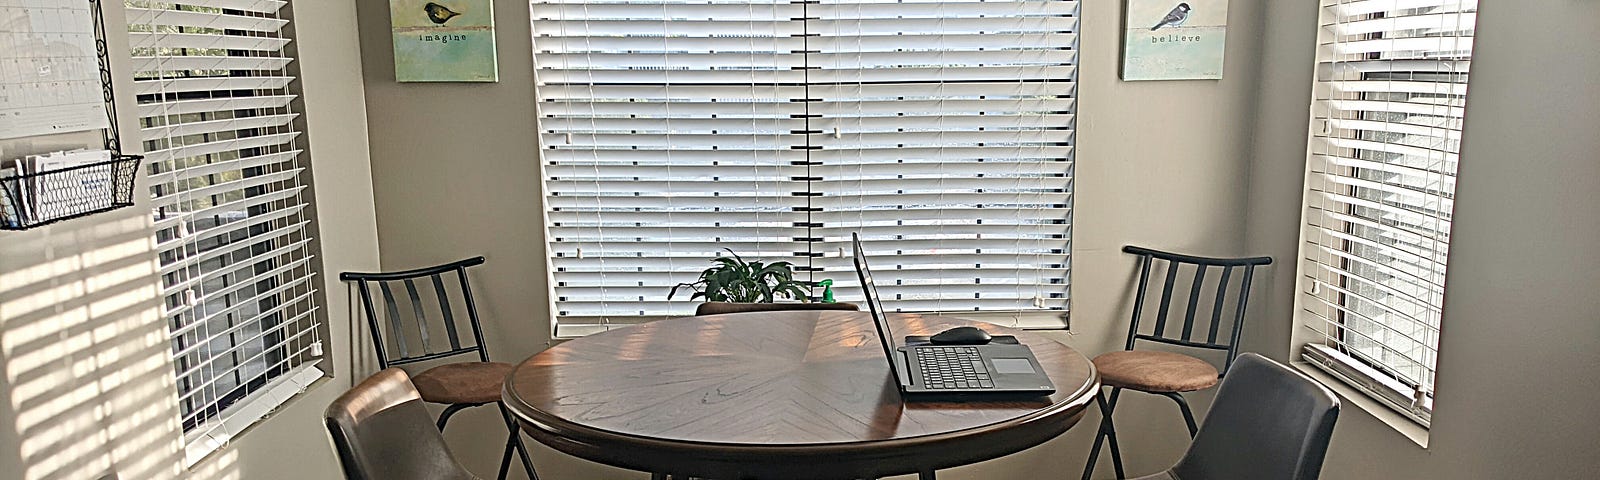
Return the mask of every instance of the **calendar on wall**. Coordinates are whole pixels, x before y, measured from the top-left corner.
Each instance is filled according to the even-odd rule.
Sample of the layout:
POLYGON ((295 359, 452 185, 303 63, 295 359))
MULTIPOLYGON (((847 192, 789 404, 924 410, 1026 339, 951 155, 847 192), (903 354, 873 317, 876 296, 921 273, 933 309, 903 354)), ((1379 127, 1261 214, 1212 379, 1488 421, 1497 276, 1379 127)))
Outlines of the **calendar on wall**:
POLYGON ((83 0, 0 0, 0 139, 104 129, 109 126, 98 54, 96 50, 95 19, 91 3, 83 0))

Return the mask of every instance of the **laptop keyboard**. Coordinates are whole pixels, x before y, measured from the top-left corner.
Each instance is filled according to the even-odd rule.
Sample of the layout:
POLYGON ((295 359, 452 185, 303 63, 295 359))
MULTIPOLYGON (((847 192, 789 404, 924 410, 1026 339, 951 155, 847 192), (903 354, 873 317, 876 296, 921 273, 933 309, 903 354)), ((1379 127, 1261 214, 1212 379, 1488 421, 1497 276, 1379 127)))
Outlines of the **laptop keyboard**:
POLYGON ((976 348, 956 346, 952 347, 936 346, 915 348, 915 353, 922 379, 928 389, 980 389, 995 388, 976 348))

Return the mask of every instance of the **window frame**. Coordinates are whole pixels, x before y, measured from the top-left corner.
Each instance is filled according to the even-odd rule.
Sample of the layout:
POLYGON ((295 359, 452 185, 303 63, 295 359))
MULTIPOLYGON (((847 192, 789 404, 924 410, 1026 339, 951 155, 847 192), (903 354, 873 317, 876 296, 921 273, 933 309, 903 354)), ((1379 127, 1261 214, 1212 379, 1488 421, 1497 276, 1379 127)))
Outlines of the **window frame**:
POLYGON ((214 142, 237 142, 208 153, 171 152, 169 159, 153 157, 146 168, 151 196, 169 199, 152 204, 163 320, 167 323, 183 437, 184 465, 190 468, 323 378, 330 370, 323 343, 330 336, 320 280, 322 268, 308 153, 302 138, 306 133, 291 1, 257 3, 242 11, 184 1, 123 0, 128 13, 129 48, 135 67, 128 70, 136 82, 163 84, 155 90, 135 82, 139 107, 158 106, 159 112, 137 114, 148 153, 214 142), (283 21, 274 31, 250 28, 178 27, 148 11, 179 10, 229 16, 234 23, 264 18, 283 21), (277 106, 228 106, 187 113, 171 113, 166 106, 175 101, 262 98, 287 98, 277 106), (271 58, 256 68, 184 67, 182 57, 271 58), (210 88, 165 90, 164 81, 219 78, 244 79, 243 86, 219 83, 210 88), (183 46, 192 39, 164 43, 171 32, 219 36, 230 48, 183 46), (235 377, 236 385, 208 400, 195 391, 221 382, 225 376, 235 377), (221 351, 190 358, 224 336, 229 341, 221 351), (216 374, 209 365, 222 356, 234 364, 216 374), (205 332, 220 314, 228 327, 218 332, 205 332), (218 130, 198 122, 236 122, 218 130), (195 215, 236 201, 236 208, 195 215), (174 134, 173 126, 194 126, 196 131, 174 134), (200 208, 189 206, 196 198, 209 203, 200 208), (272 78, 288 79, 275 87, 272 78), (174 67, 163 62, 179 57, 174 67))
MULTIPOLYGON (((1471 57, 1472 25, 1476 19, 1476 1, 1439 0, 1435 5, 1408 4, 1409 8, 1395 8, 1361 14, 1341 15, 1331 11, 1354 2, 1323 0, 1319 2, 1317 46, 1308 131, 1307 160, 1298 259, 1294 341, 1303 362, 1424 429, 1419 443, 1426 444, 1426 429, 1431 425, 1443 302, 1449 242, 1448 224, 1453 210, 1455 165, 1459 164, 1459 142, 1465 116, 1463 106, 1471 57), (1356 294, 1355 277, 1382 289, 1399 276, 1412 276, 1430 287, 1428 298, 1403 300, 1425 311, 1423 318, 1406 313, 1409 327, 1423 327, 1420 333, 1394 330, 1389 321, 1352 313, 1362 303, 1382 302, 1356 294), (1428 162, 1424 168, 1410 167, 1423 175, 1425 189, 1417 190, 1397 179, 1372 179, 1366 172, 1400 175, 1391 171, 1363 166, 1361 162, 1389 164, 1390 160, 1373 160, 1362 155, 1373 152, 1396 153, 1366 148, 1331 145, 1327 139, 1359 140, 1384 145, 1417 146, 1406 142, 1414 135, 1437 141, 1438 165, 1428 162), (1438 125, 1367 117, 1367 109, 1334 107, 1335 102, 1391 102, 1385 94, 1432 94, 1452 101, 1427 104, 1444 110, 1463 109, 1453 113, 1410 113, 1422 117, 1439 116, 1438 125), (1404 53, 1426 51, 1439 66, 1432 69, 1378 70, 1386 74, 1404 73, 1397 78, 1369 78, 1367 72, 1351 79, 1322 71, 1345 62, 1364 63, 1411 60, 1404 53), (1421 380, 1411 381, 1394 366, 1372 358, 1349 346, 1354 335, 1365 338, 1355 343, 1372 343, 1384 350, 1408 356, 1398 348, 1420 346, 1424 354, 1421 380), (1375 186, 1357 186, 1361 181, 1422 197, 1421 202, 1390 205, 1383 199, 1365 199, 1377 206, 1362 207, 1356 203, 1320 198, 1331 194, 1356 199, 1375 186), (1423 235, 1399 223, 1391 224, 1362 210, 1376 208, 1381 217, 1384 207, 1405 208, 1414 206, 1423 210, 1414 213, 1434 222, 1423 235), (1365 91, 1353 98, 1337 96, 1335 84, 1343 82, 1385 82, 1428 83, 1433 91, 1409 91, 1404 87, 1365 91), (1416 236, 1431 245, 1416 252, 1361 234, 1374 228, 1416 236), (1359 252, 1367 248, 1390 249, 1428 261, 1426 265, 1389 266, 1406 260, 1394 258, 1381 261, 1359 252), (1333 122, 1353 120, 1425 128, 1425 134, 1329 125, 1333 122), (1353 43, 1387 40, 1389 49, 1375 49, 1366 57, 1349 59, 1337 48, 1353 43), (1362 39, 1345 38, 1330 29, 1347 23, 1371 22, 1381 26, 1362 39), (1416 15, 1438 15, 1440 22, 1432 35, 1386 37, 1387 33, 1413 32, 1435 28, 1407 18, 1416 15), (1396 335, 1370 336, 1349 323, 1358 317, 1396 335), (1438 41, 1438 49, 1400 47, 1401 39, 1438 41), (1338 202, 1346 218, 1366 220, 1363 224, 1329 215, 1327 205, 1338 202), (1340 166, 1318 157, 1348 156, 1355 161, 1340 166), (1327 242, 1331 228, 1343 233, 1335 242, 1327 242), (1393 135, 1397 138, 1366 137, 1370 133, 1393 135), (1320 263, 1337 256, 1336 267, 1320 263), (1382 270, 1381 274, 1365 275, 1367 269, 1382 270), (1367 246, 1351 239, 1361 238, 1373 243, 1367 246), (1319 252, 1336 249, 1344 254, 1319 252), (1425 312, 1438 312, 1430 320, 1425 312), (1337 115, 1354 112, 1356 117, 1337 115), (1352 179, 1339 183, 1334 178, 1352 179), (1432 364, 1426 363, 1431 350, 1432 364), (1379 55, 1395 53, 1395 58, 1379 55)), ((1383 302, 1383 315, 1398 314, 1383 302)), ((1405 293, 1395 291, 1384 298, 1405 293)))
MULTIPOLYGON (((644 314, 624 316, 585 315, 579 314, 576 309, 569 310, 561 307, 564 295, 560 291, 567 286, 561 279, 562 273, 558 264, 564 259, 562 255, 569 257, 576 255, 576 258, 583 258, 584 250, 589 250, 591 255, 602 258, 604 254, 594 255, 591 247, 583 247, 574 254, 569 247, 565 252, 556 247, 562 243, 561 235, 550 233, 552 229, 565 226, 550 218, 555 215, 553 200, 559 200, 565 197, 553 197, 553 192, 559 189, 551 187, 552 182, 556 182, 557 176, 561 177, 560 181, 565 182, 569 178, 553 173, 547 173, 556 163, 547 156, 548 152, 554 148, 561 148, 561 143, 582 145, 585 133, 579 133, 576 144, 572 133, 567 133, 564 139, 559 134, 559 128, 569 128, 572 121, 564 118, 551 121, 550 111, 541 111, 539 116, 541 121, 540 132, 544 140, 541 144, 541 180, 545 182, 545 202, 543 214, 547 233, 547 260, 551 262, 552 278, 551 287, 552 291, 551 306, 553 318, 551 335, 556 338, 567 338, 605 330, 613 327, 633 324, 676 315, 677 311, 670 314, 644 314), (555 130, 546 125, 546 122, 556 124, 555 130)), ((1072 191, 1075 156, 1071 149, 1065 154, 1052 160, 1057 161, 1064 165, 1065 172, 1059 182, 1059 188, 1068 198, 1060 208, 1061 212, 1061 218, 1041 216, 1029 218, 1027 220, 1037 220, 1043 222, 1059 222, 1063 231, 1058 241, 1060 245, 1048 262, 1041 262, 1042 265, 1055 265, 1051 268, 1029 268, 1028 271, 1036 270, 1053 273, 1060 272, 1059 276, 1045 275, 1046 280, 1052 283, 1052 287, 1057 287, 1060 291, 1059 296, 1051 296, 1046 298, 1046 307, 1040 307, 1030 308, 1026 305, 1029 300, 1025 295, 1011 302, 1017 304, 1019 308, 1015 310, 996 310, 974 311, 965 307, 947 307, 941 312, 961 315, 965 317, 983 317, 987 320, 1003 325, 1023 328, 1046 329, 1062 329, 1068 327, 1067 316, 1069 299, 1070 277, 1070 250, 1072 218, 1072 191), (1059 308, 1053 308, 1057 301, 1061 304, 1059 308)), ((1037 34, 1041 38, 1050 36, 1063 35, 1071 35, 1070 42, 1063 44, 1048 43, 1049 49, 1038 57, 1043 59, 1045 55, 1070 55, 1070 59, 1058 66, 1072 69, 1071 73, 1063 78, 1051 77, 1044 79, 1043 83, 1048 86, 1050 82, 1055 81, 1060 85, 1068 85, 1064 88, 1064 93, 1056 94, 1053 90, 1041 89, 1040 92, 1050 92, 1047 100, 1039 100, 1040 112, 1029 112, 1039 114, 1041 118, 1048 115, 1070 115, 1075 118, 1077 110, 1076 106, 1079 96, 1076 85, 1077 79, 1077 68, 1080 62, 1078 34, 1081 29, 1081 12, 1078 1, 1061 0, 1057 2, 1045 1, 1031 1, 1030 5, 1018 4, 1016 13, 1012 18, 1020 20, 1012 20, 1020 25, 1034 21, 1038 18, 1044 18, 1053 21, 1071 21, 1071 26, 1061 31, 1051 31, 1047 33, 1037 34), (1053 106, 1053 101, 1066 102, 1071 102, 1065 111, 1056 111, 1052 108, 1043 108, 1048 105, 1053 106), (1064 13, 1053 9, 1059 8, 1071 10, 1064 13)), ((856 298, 860 296, 852 292, 854 281, 854 274, 839 269, 841 264, 847 266, 848 262, 841 260, 849 256, 836 252, 836 247, 848 248, 848 235, 839 234, 841 227, 851 227, 856 224, 845 222, 827 222, 827 226, 821 226, 821 219, 814 220, 809 212, 799 223, 807 224, 806 229, 795 233, 795 242, 785 243, 773 243, 769 245, 783 245, 778 250, 792 247, 800 261, 795 263, 800 267, 797 272, 797 276, 805 280, 808 273, 815 273, 815 278, 808 278, 814 280, 829 277, 840 284, 834 288, 841 293, 840 298, 856 298), (820 225, 817 230, 810 229, 812 224, 820 225)), ((811 48, 804 49, 807 53, 805 59, 804 67, 793 67, 802 69, 819 68, 828 68, 855 69, 846 71, 868 72, 872 74, 872 68, 882 68, 882 67, 848 66, 848 64, 866 56, 862 53, 872 50, 864 49, 858 51, 844 51, 829 53, 815 53, 825 51, 825 49, 815 49, 816 45, 841 45, 850 43, 849 38, 859 38, 869 35, 860 31, 841 33, 834 31, 827 31, 822 27, 816 27, 801 25, 800 30, 804 31, 809 35, 812 30, 817 30, 819 40, 812 40, 811 48), (812 67, 813 64, 820 65, 831 65, 835 67, 812 67), (811 58, 821 54, 822 58, 811 58), (823 34, 831 34, 835 36, 831 37, 823 34), (827 55, 838 55, 831 58, 827 55)), ((827 14, 817 14, 818 11, 830 11, 827 9, 850 10, 849 4, 811 3, 803 3, 758 4, 752 3, 750 7, 751 22, 752 28, 758 22, 771 22, 782 25, 786 29, 794 28, 793 24, 782 24, 783 21, 798 22, 809 22, 814 20, 810 17, 819 17, 824 19, 817 22, 838 21, 840 20, 826 20, 827 14), (807 14, 791 16, 787 15, 770 19, 757 17, 755 12, 765 13, 768 8, 776 9, 793 7, 798 13, 807 5, 820 5, 820 7, 808 7, 816 9, 807 14)), ((543 41, 564 48, 572 41, 563 38, 585 38, 582 33, 575 35, 569 36, 567 30, 557 30, 552 27, 544 28, 545 32, 541 33, 541 19, 547 21, 568 20, 564 17, 556 17, 551 14, 557 8, 548 3, 536 2, 533 18, 534 25, 533 34, 534 49, 536 54, 536 68, 541 68, 540 73, 545 72, 537 60, 542 58, 549 62, 556 63, 559 69, 567 69, 566 60, 550 60, 554 58, 558 58, 563 51, 546 52, 550 47, 545 45, 543 41), (548 40, 546 34, 559 33, 556 40, 548 40)), ((821 117, 821 115, 811 115, 817 113, 808 109, 805 116, 808 120, 801 132, 791 132, 788 136, 804 141, 804 145, 792 147, 804 150, 808 152, 817 145, 822 145, 832 139, 839 138, 840 134, 837 128, 831 130, 832 136, 828 127, 816 128, 817 125, 810 123, 809 119, 815 117, 821 117)), ((552 82, 560 87, 552 87, 556 93, 552 94, 552 98, 567 98, 573 94, 569 91, 583 88, 573 87, 574 83, 563 83, 566 76, 571 75, 567 70, 559 70, 552 76, 539 75, 540 81, 539 89, 541 97, 539 103, 542 107, 550 107, 553 101, 546 97, 543 91, 546 87, 543 82, 552 82), (564 80, 550 80, 550 78, 560 78, 564 80)), ((796 176, 808 179, 804 189, 795 187, 794 183, 775 183, 775 190, 790 191, 793 196, 811 198, 827 190, 837 188, 825 186, 810 186, 810 178, 816 176, 809 169, 796 176)), ((1068 132, 1066 139, 1063 144, 1069 149, 1075 146, 1076 120, 1070 117, 1057 128, 1041 128, 1040 131, 1055 130, 1064 130, 1068 132)), ((745 87, 751 91, 746 94, 755 96, 756 87, 780 89, 779 83, 772 83, 765 81, 746 80, 745 87)), ((952 46, 946 51, 938 52, 941 57, 948 52, 953 56, 960 56, 989 55, 978 49, 971 52, 961 49, 956 46, 952 46)), ((885 247, 882 242, 875 248, 869 236, 868 253, 887 255, 897 253, 890 247, 885 247)), ((810 98, 822 98, 827 94, 817 94, 812 88, 811 80, 807 80, 805 84, 807 89, 807 95, 795 97, 806 99, 798 101, 805 102, 817 101, 810 98)), ((615 72, 609 72, 601 70, 595 70, 607 75, 607 79, 613 83, 606 84, 606 89, 623 84, 615 72)), ((972 7, 959 7, 962 8, 1005 8, 1007 5, 984 4, 980 2, 969 2, 954 5, 972 5, 972 7)), ((857 88, 857 84, 852 82, 848 85, 838 85, 823 83, 817 83, 825 90, 857 88)), ((891 2, 881 2, 872 4, 865 4, 867 9, 880 9, 897 5, 891 2)), ((800 51, 790 51, 791 58, 781 59, 778 63, 799 61, 802 57, 800 51)), ((767 39, 751 40, 750 47, 741 47, 753 52, 759 50, 757 46, 767 39)), ((702 258, 695 258, 689 259, 697 268, 704 265, 703 261, 711 259, 709 254, 702 258)), ((657 86, 662 85, 669 85, 676 86, 680 84, 674 80, 664 84, 654 83, 643 84, 633 83, 627 83, 628 86, 643 85, 657 86)), ((893 303, 894 285, 885 290, 886 303, 893 303)), ((894 305, 889 305, 891 311, 927 312, 930 310, 898 308, 894 305)), ((729 108, 736 112, 739 107, 752 108, 743 103, 728 102, 729 108)), ((1001 83, 1027 81, 1020 77, 1015 81, 1009 78, 1005 80, 984 80, 982 81, 1001 83)), ((991 49, 998 58, 1006 58, 1002 55, 1017 55, 1004 52, 1005 49, 991 49)), ((918 9, 932 11, 934 7, 928 2, 918 4, 918 9)), ((936 35, 946 36, 961 33, 955 30, 941 30, 936 35)), ((744 134, 744 143, 759 144, 757 140, 752 140, 752 133, 744 134)), ((676 266, 678 270, 687 269, 686 264, 681 257, 676 266)), ((556 3, 567 5, 571 8, 576 8, 575 4, 588 2, 574 2, 568 1, 556 3)), ((1001 130, 1010 125, 1001 124, 997 126, 991 125, 990 130, 994 131, 1001 130)), ((1012 240, 994 240, 998 242, 1004 242, 1002 247, 996 250, 1005 250, 1012 240)), ((907 80, 901 81, 897 80, 889 83, 921 83, 917 80, 907 80)), ((642 180, 659 182, 666 177, 651 177, 642 180)), ((734 9, 742 12, 747 7, 742 4, 734 5, 734 9)), ((567 112, 561 108, 570 108, 560 104, 554 104, 558 112, 567 112)), ((607 3, 607 12, 616 12, 616 6, 607 3)), ((845 137, 847 141, 853 133, 848 129, 849 125, 846 125, 845 137)), ((1042 69, 1045 67, 1028 67, 1019 62, 1014 68, 1038 68, 1042 69)), ((791 258, 777 258, 763 257, 764 260, 794 260, 791 258)), ((910 55, 923 54, 923 50, 912 50, 908 51, 910 55)), ((689 280, 689 278, 681 278, 673 275, 672 282, 689 280)), ((847 178, 842 179, 846 184, 861 181, 854 179, 847 178)), ((935 2, 941 5, 938 15, 945 15, 942 5, 947 2, 935 2)), ((578 56, 574 62, 587 62, 589 59, 578 56)), ((670 283, 660 288, 662 296, 670 286, 670 283)), ((621 53, 636 54, 648 53, 643 51, 627 51, 621 53)), ((811 203, 806 203, 802 206, 810 212, 811 203)), ((939 159, 940 164, 948 164, 951 160, 939 159)), ((619 68, 620 63, 606 65, 612 68, 619 68)), ((1019 27, 1025 32, 1029 28, 1040 28, 1031 26, 1019 27)), ((973 275, 984 280, 991 280, 987 276, 973 275)), ((693 81, 685 82, 692 90, 694 86, 693 81)), ((994 96, 1001 96, 1007 92, 990 93, 994 96)), ((830 178, 826 181, 840 182, 840 179, 830 178)), ((907 127, 901 131, 910 132, 916 131, 907 127)), ((808 154, 806 165, 812 165, 811 160, 808 154)), ((688 76, 693 76, 697 71, 689 70, 688 76)), ((619 17, 626 16, 618 13, 607 13, 619 17)), ((820 288, 812 292, 812 295, 820 294, 820 288)), ((591 53, 612 53, 610 52, 586 52, 585 56, 591 53)), ((864 84, 871 88, 874 82, 868 82, 864 84)), ((862 15, 858 7, 854 15, 862 15)), ((1055 290, 1044 289, 1040 291, 1049 291, 1053 295, 1055 290)), ((895 227, 866 227, 882 229, 895 227)), ((664 12, 658 15, 667 15, 665 11, 666 7, 662 7, 664 12)), ((856 43, 854 47, 861 49, 860 43, 856 43)), ((1017 185, 1024 185, 1024 181, 1017 181, 1017 185)), ((740 250, 738 254, 747 255, 745 251, 740 250)), ((824 75, 839 75, 836 73, 824 73, 824 75)), ((909 285, 916 279, 907 279, 909 285)), ((820 107, 827 109, 834 109, 839 107, 820 107)), ((953 114, 940 112, 940 116, 953 114)), ((653 286, 641 282, 640 286, 653 286)), ((743 20, 732 20, 733 23, 739 23, 743 20)), ((602 131, 591 124, 590 128, 602 131)), ((961 190, 950 190, 955 193, 961 193, 961 190)), ((897 64, 892 68, 907 66, 897 64)), ((755 110, 745 110, 752 115, 755 110)), ((856 100, 864 104, 868 100, 856 100)), ((617 294, 627 298, 629 294, 617 294)), ((673 66, 670 61, 665 61, 669 66, 673 66)), ((1059 65, 1050 63, 1051 68, 1059 65)), ((912 17, 905 17, 909 23, 912 17)), ((995 247, 981 247, 980 250, 995 247)), ((965 285, 974 284, 969 280, 965 285)), ((577 111, 582 112, 582 104, 577 111)), ((888 269, 895 269, 892 267, 880 267, 888 269)), ((866 60, 862 60, 862 65, 866 64, 866 60)), ((1019 254, 1017 258, 1027 256, 1019 254)), ((1034 305, 1040 304, 1036 299, 1034 305)), ((597 184, 592 188, 600 188, 597 184)), ((762 192, 769 188, 761 188, 762 192)), ((791 236, 787 232, 783 236, 791 236)), ((691 302, 683 302, 686 306, 691 302)), ((1018 211, 1026 210, 1019 207, 1018 211)), ((587 9, 583 15, 588 15, 587 9)), ((975 15, 973 19, 981 18, 975 15)), ((774 27, 775 33, 779 27, 774 27)), ((867 78, 877 78, 868 75, 867 78)), ((978 174, 978 179, 984 176, 978 174)), ((952 287, 937 287, 948 289, 952 287)), ((1046 295, 1041 293, 1034 296, 1046 295)), ((954 286, 954 282, 947 284, 954 286)), ((666 70, 675 70, 670 67, 666 70)), ((1004 193, 995 193, 1000 196, 1004 193)), ((724 134, 732 136, 737 134, 724 134)), ((588 28, 586 23, 583 28, 588 28)), ((941 80, 940 85, 945 85, 941 80)), ((1045 198, 1041 193, 1040 198, 1045 198)), ((1010 65, 1002 63, 998 65, 1010 65)), ((1042 180, 1036 180, 1043 184, 1042 180)), ((946 285, 941 281, 940 285, 946 285)), ((714 49, 713 53, 719 52, 714 49)), ((747 166, 745 171, 749 171, 747 166)), ((558 171, 568 171, 564 169, 558 171)), ((1037 181, 1031 179, 1027 181, 1037 181)), ((642 131, 637 133, 646 133, 642 131)))

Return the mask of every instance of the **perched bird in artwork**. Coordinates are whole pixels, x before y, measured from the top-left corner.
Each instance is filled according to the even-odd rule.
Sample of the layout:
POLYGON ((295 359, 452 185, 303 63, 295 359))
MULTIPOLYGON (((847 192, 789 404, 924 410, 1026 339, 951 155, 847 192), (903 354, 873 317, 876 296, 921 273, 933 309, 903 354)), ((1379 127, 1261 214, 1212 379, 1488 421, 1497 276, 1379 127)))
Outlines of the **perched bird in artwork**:
POLYGON ((452 18, 461 14, 453 11, 447 7, 431 2, 429 2, 423 7, 430 21, 436 24, 443 24, 452 18))
POLYGON ((1166 15, 1163 19, 1149 30, 1154 31, 1164 26, 1172 26, 1174 27, 1182 25, 1186 20, 1191 9, 1190 5, 1186 3, 1180 3, 1166 15))

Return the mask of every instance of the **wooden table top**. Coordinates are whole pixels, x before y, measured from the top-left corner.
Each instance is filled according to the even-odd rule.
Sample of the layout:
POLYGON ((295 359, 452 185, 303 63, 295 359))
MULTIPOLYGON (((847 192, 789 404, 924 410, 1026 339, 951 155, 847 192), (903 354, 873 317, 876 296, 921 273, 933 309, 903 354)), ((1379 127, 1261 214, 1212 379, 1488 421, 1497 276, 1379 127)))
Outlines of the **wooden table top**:
POLYGON ((995 334, 1012 334, 1031 348, 1058 390, 1048 397, 953 401, 902 401, 868 313, 841 311, 784 311, 690 317, 658 321, 572 340, 535 355, 518 366, 505 385, 504 402, 532 437, 559 450, 594 461, 637 470, 715 478, 873 478, 962 465, 1014 453, 1059 435, 1079 420, 1099 384, 1090 360, 1071 348, 1044 337, 981 322, 908 314, 890 315, 895 336, 932 334, 954 326, 973 325, 995 334))

